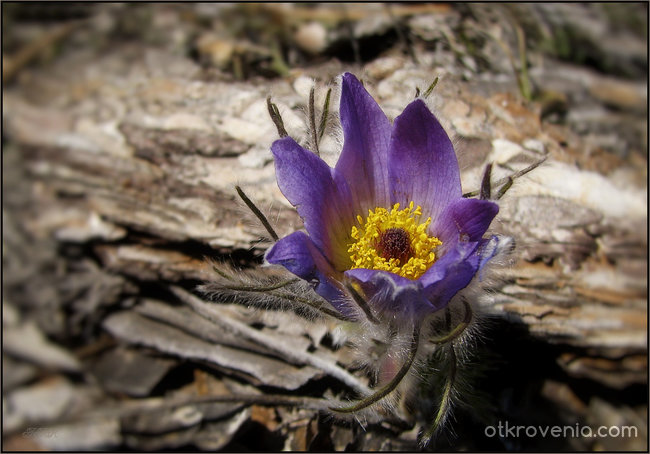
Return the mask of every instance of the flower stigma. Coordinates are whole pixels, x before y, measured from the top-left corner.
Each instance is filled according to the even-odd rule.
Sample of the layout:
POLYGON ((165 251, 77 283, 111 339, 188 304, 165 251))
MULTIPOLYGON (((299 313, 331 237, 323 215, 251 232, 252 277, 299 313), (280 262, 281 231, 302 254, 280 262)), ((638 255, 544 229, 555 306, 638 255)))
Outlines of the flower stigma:
POLYGON ((359 214, 357 217, 360 227, 353 226, 351 230, 351 236, 354 241, 349 245, 348 252, 353 263, 351 269, 362 268, 388 271, 413 280, 418 278, 436 261, 436 256, 433 250, 443 243, 437 237, 427 235, 427 230, 431 221, 430 217, 424 222, 419 222, 422 214, 420 205, 414 208, 414 202, 410 202, 409 207, 399 210, 400 204, 396 203, 390 211, 382 207, 378 207, 374 211, 370 210, 365 221, 359 214))

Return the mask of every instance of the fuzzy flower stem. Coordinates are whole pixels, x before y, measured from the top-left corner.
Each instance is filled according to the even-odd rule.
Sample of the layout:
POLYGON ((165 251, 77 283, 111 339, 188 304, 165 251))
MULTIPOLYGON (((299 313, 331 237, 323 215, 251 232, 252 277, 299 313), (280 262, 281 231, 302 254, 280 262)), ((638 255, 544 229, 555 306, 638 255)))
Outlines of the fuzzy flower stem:
POLYGON ((261 211, 257 207, 247 196, 243 191, 240 186, 236 185, 235 188, 239 196, 260 221, 271 236, 274 241, 277 241, 279 238, 277 234, 272 227, 267 219, 261 211))
POLYGON ((423 446, 427 445, 440 426, 451 406, 453 386, 457 372, 457 359, 453 343, 451 342, 445 346, 447 347, 449 358, 449 371, 442 394, 439 408, 431 425, 421 437, 420 444, 423 446))
POLYGON ((378 324, 379 320, 372 313, 370 308, 368 304, 364 298, 357 292, 351 284, 347 283, 345 285, 347 290, 349 291, 355 302, 362 310, 370 322, 374 324, 378 324))
POLYGON ((327 400, 315 398, 282 395, 264 394, 233 394, 231 395, 213 395, 191 396, 180 395, 173 397, 155 397, 136 399, 126 402, 117 402, 71 415, 62 419, 57 420, 57 424, 65 425, 109 416, 121 418, 125 417, 145 414, 158 413, 165 410, 196 405, 223 403, 228 403, 248 405, 273 406, 285 406, 310 409, 319 411, 327 409, 327 400))
MULTIPOLYGON (((244 299, 246 304, 261 307, 265 309, 271 309, 286 310, 287 304, 296 310, 297 315, 305 317, 295 304, 307 306, 311 309, 325 315, 344 322, 352 322, 353 320, 328 307, 321 303, 289 293, 280 293, 272 291, 264 292, 255 287, 251 288, 219 285, 216 291, 204 287, 203 289, 218 295, 222 298, 231 299, 235 302, 238 302, 242 296, 248 296, 247 294, 265 293, 271 298, 265 298, 259 302, 253 297, 249 299, 244 299)), ((306 317, 311 320, 311 316, 306 317)))
POLYGON ((283 357, 293 363, 305 365, 310 365, 319 369, 350 387, 356 391, 365 394, 370 392, 367 386, 345 370, 331 363, 310 353, 296 350, 293 345, 278 343, 275 338, 271 339, 262 332, 255 329, 240 321, 225 318, 220 315, 218 308, 213 305, 209 304, 183 289, 172 285, 169 289, 183 302, 187 304, 197 313, 224 328, 258 344, 263 345, 272 349, 283 357))
POLYGON ((318 144, 319 140, 318 133, 316 128, 315 113, 315 102, 314 98, 315 96, 315 88, 312 86, 310 90, 308 108, 308 114, 312 144, 314 151, 317 156, 320 156, 319 148, 318 144))
POLYGON ((219 267, 213 264, 212 269, 215 272, 220 276, 225 279, 230 280, 232 279, 231 276, 230 276, 218 268, 219 267))
POLYGON ((481 184, 480 193, 480 199, 485 200, 489 200, 491 197, 491 184, 490 177, 491 179, 492 162, 486 165, 481 184))
POLYGON ((473 312, 469 304, 464 300, 463 300, 465 311, 465 315, 463 320, 452 330, 447 334, 437 338, 433 338, 429 340, 431 343, 438 344, 445 344, 454 340, 460 336, 470 324, 472 320, 473 316, 473 312))
MULTIPOLYGON (((512 182, 516 179, 528 173, 536 168, 546 161, 547 157, 545 157, 525 168, 507 177, 505 177, 495 182, 493 186, 498 186, 506 184, 512 185, 512 182)), ((462 195, 464 198, 473 197, 480 194, 480 190, 476 190, 465 193, 462 195)), ((505 193, 509 187, 505 189, 501 195, 505 194, 505 193)))
POLYGON ((378 391, 371 395, 361 400, 355 404, 347 407, 328 407, 333 411, 341 413, 352 413, 365 408, 379 401, 396 389, 397 387, 409 371, 416 356, 419 344, 419 326, 416 326, 413 333, 411 344, 406 361, 392 380, 378 391))
POLYGON ((426 90, 423 95, 423 98, 428 98, 433 91, 437 84, 439 80, 439 78, 437 75, 436 78, 434 80, 426 90))
POLYGON ((221 287, 228 290, 236 291, 251 292, 269 292, 273 290, 276 290, 299 281, 298 277, 280 282, 275 284, 271 284, 266 286, 245 286, 225 285, 221 287))
MULTIPOLYGON (((279 406, 308 409, 318 411, 323 411, 327 409, 328 401, 324 399, 306 397, 271 394, 233 394, 231 395, 212 395, 192 396, 180 395, 173 397, 154 397, 137 399, 127 402, 115 402, 82 412, 76 412, 69 416, 57 419, 57 423, 61 426, 110 417, 123 418, 133 416, 158 414, 162 411, 198 405, 205 405, 227 403, 247 406, 254 405, 275 407, 279 406)), ((408 430, 412 428, 407 422, 394 416, 377 415, 369 415, 369 423, 383 423, 387 422, 394 426, 403 430, 408 430)))
POLYGON ((512 185, 514 181, 512 177, 509 177, 507 182, 501 187, 496 196, 497 201, 498 200, 509 190, 512 185))
MULTIPOLYGON (((217 287, 221 290, 227 290, 235 293, 265 293, 288 302, 304 304, 324 314, 339 320, 348 322, 353 320, 346 317, 337 311, 330 309, 322 304, 320 304, 316 301, 300 297, 294 294, 273 292, 273 290, 277 290, 283 288, 300 281, 298 277, 273 284, 269 284, 265 286, 243 285, 232 285, 224 284, 217 287)), ((227 281, 231 281, 235 280, 233 276, 229 275, 221 270, 216 266, 212 266, 213 270, 220 276, 227 281)))
POLYGON ((284 126, 283 121, 276 104, 272 103, 270 95, 267 99, 267 106, 269 114, 276 127, 278 134, 281 138, 289 136, 284 126))
POLYGON ((324 134, 326 127, 328 117, 329 113, 329 109, 330 99, 332 90, 330 87, 327 92, 320 120, 319 126, 319 130, 318 135, 320 141, 324 134))
POLYGON ((271 295, 279 297, 289 301, 301 303, 309 306, 314 309, 339 320, 349 322, 353 320, 350 319, 338 312, 318 304, 306 298, 302 298, 298 296, 289 294, 285 294, 271 293, 271 295))
POLYGON ((176 400, 172 400, 164 407, 173 407, 182 406, 190 404, 213 403, 241 403, 251 405, 286 406, 290 406, 318 410, 326 410, 327 400, 305 397, 280 395, 266 394, 233 394, 231 395, 201 396, 190 399, 176 400))

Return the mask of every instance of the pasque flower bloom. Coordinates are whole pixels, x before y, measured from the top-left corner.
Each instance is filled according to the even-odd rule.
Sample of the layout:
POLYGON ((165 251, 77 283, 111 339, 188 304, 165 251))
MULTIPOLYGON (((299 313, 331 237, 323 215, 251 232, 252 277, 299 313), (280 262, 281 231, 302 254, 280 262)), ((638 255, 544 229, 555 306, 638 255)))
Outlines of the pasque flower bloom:
POLYGON ((302 147, 292 138, 286 137, 274 142, 271 149, 274 156, 278 187, 303 219, 306 232, 297 231, 277 241, 265 256, 267 263, 280 265, 313 285, 315 291, 343 314, 352 317, 360 316, 350 289, 362 296, 374 314, 399 314, 420 318, 444 308, 457 293, 467 286, 496 251, 496 238, 482 238, 499 209, 492 201, 462 197, 458 162, 450 139, 436 118, 421 99, 411 102, 392 124, 372 97, 351 73, 342 75, 340 107, 340 119, 344 138, 342 151, 335 167, 331 168, 318 156, 302 147))

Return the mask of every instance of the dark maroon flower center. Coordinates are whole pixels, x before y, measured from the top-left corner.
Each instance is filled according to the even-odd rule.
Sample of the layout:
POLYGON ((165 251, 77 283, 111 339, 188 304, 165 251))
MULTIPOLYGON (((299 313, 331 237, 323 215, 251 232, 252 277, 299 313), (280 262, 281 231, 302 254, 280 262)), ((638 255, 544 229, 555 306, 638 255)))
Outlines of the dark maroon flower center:
POLYGON ((409 235, 403 228, 388 228, 380 234, 376 248, 379 253, 384 259, 389 260, 392 258, 399 259, 401 265, 405 264, 413 254, 409 235))

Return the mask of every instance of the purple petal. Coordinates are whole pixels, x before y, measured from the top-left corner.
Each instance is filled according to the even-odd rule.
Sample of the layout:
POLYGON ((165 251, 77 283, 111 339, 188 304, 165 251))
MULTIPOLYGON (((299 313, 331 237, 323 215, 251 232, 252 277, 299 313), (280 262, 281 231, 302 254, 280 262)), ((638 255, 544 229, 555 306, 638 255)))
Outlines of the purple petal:
POLYGON ((279 240, 266 252, 265 259, 268 263, 282 266, 295 275, 312 284, 315 291, 329 302, 338 310, 345 315, 353 314, 345 302, 346 297, 336 282, 336 272, 329 264, 323 255, 304 232, 297 231, 279 240))
MULTIPOLYGON (((501 251, 513 247, 512 238, 493 236, 488 239, 481 240, 480 246, 477 252, 479 256, 478 271, 480 272, 487 262, 497 255, 501 251)), ((480 273, 478 278, 481 278, 480 273)))
POLYGON ((440 250, 443 254, 447 247, 452 247, 458 240, 465 242, 475 242, 480 240, 499 210, 498 204, 485 200, 460 198, 452 202, 437 219, 432 229, 433 234, 444 242, 440 250))
POLYGON ((352 211, 349 189, 343 179, 321 159, 313 153, 301 147, 290 136, 273 142, 271 149, 275 159, 275 167, 278 186, 289 202, 296 207, 313 242, 332 262, 337 269, 349 268, 350 259, 347 250, 350 232, 355 216, 352 211))
POLYGON ((345 275, 360 284, 368 300, 369 305, 378 313, 388 312, 393 314, 398 313, 405 318, 422 315, 436 310, 427 299, 422 291, 421 282, 408 279, 387 271, 356 268, 345 272, 345 275))
POLYGON ((353 196, 356 213, 365 216, 369 208, 373 210, 377 207, 382 206, 386 207, 390 201, 388 194, 388 156, 387 152, 391 131, 391 125, 388 119, 376 102, 356 78, 351 73, 344 73, 341 90, 340 113, 341 124, 343 129, 344 141, 342 152, 336 166, 336 170, 344 176, 348 183, 353 196))
POLYGON ((423 217, 432 216, 433 224, 450 202, 461 197, 461 186, 457 159, 451 141, 438 121, 422 100, 416 100, 407 106, 402 114, 395 119, 394 128, 389 147, 389 175, 391 198, 391 203, 399 202, 403 208, 411 201, 423 208, 423 217))
MULTIPOLYGON (((455 247, 435 262, 433 266, 419 279, 425 288, 424 292, 433 306, 437 309, 445 307, 451 298, 470 283, 478 271, 493 255, 485 256, 484 251, 485 245, 490 241, 482 240, 478 242, 462 242, 456 243, 455 247)), ((490 251, 495 250, 491 247, 490 251)))
POLYGON ((420 283, 426 288, 439 282, 445 279, 451 274, 449 270, 460 263, 468 260, 474 255, 480 243, 474 242, 465 243, 459 242, 452 248, 439 258, 435 262, 419 279, 420 283))

